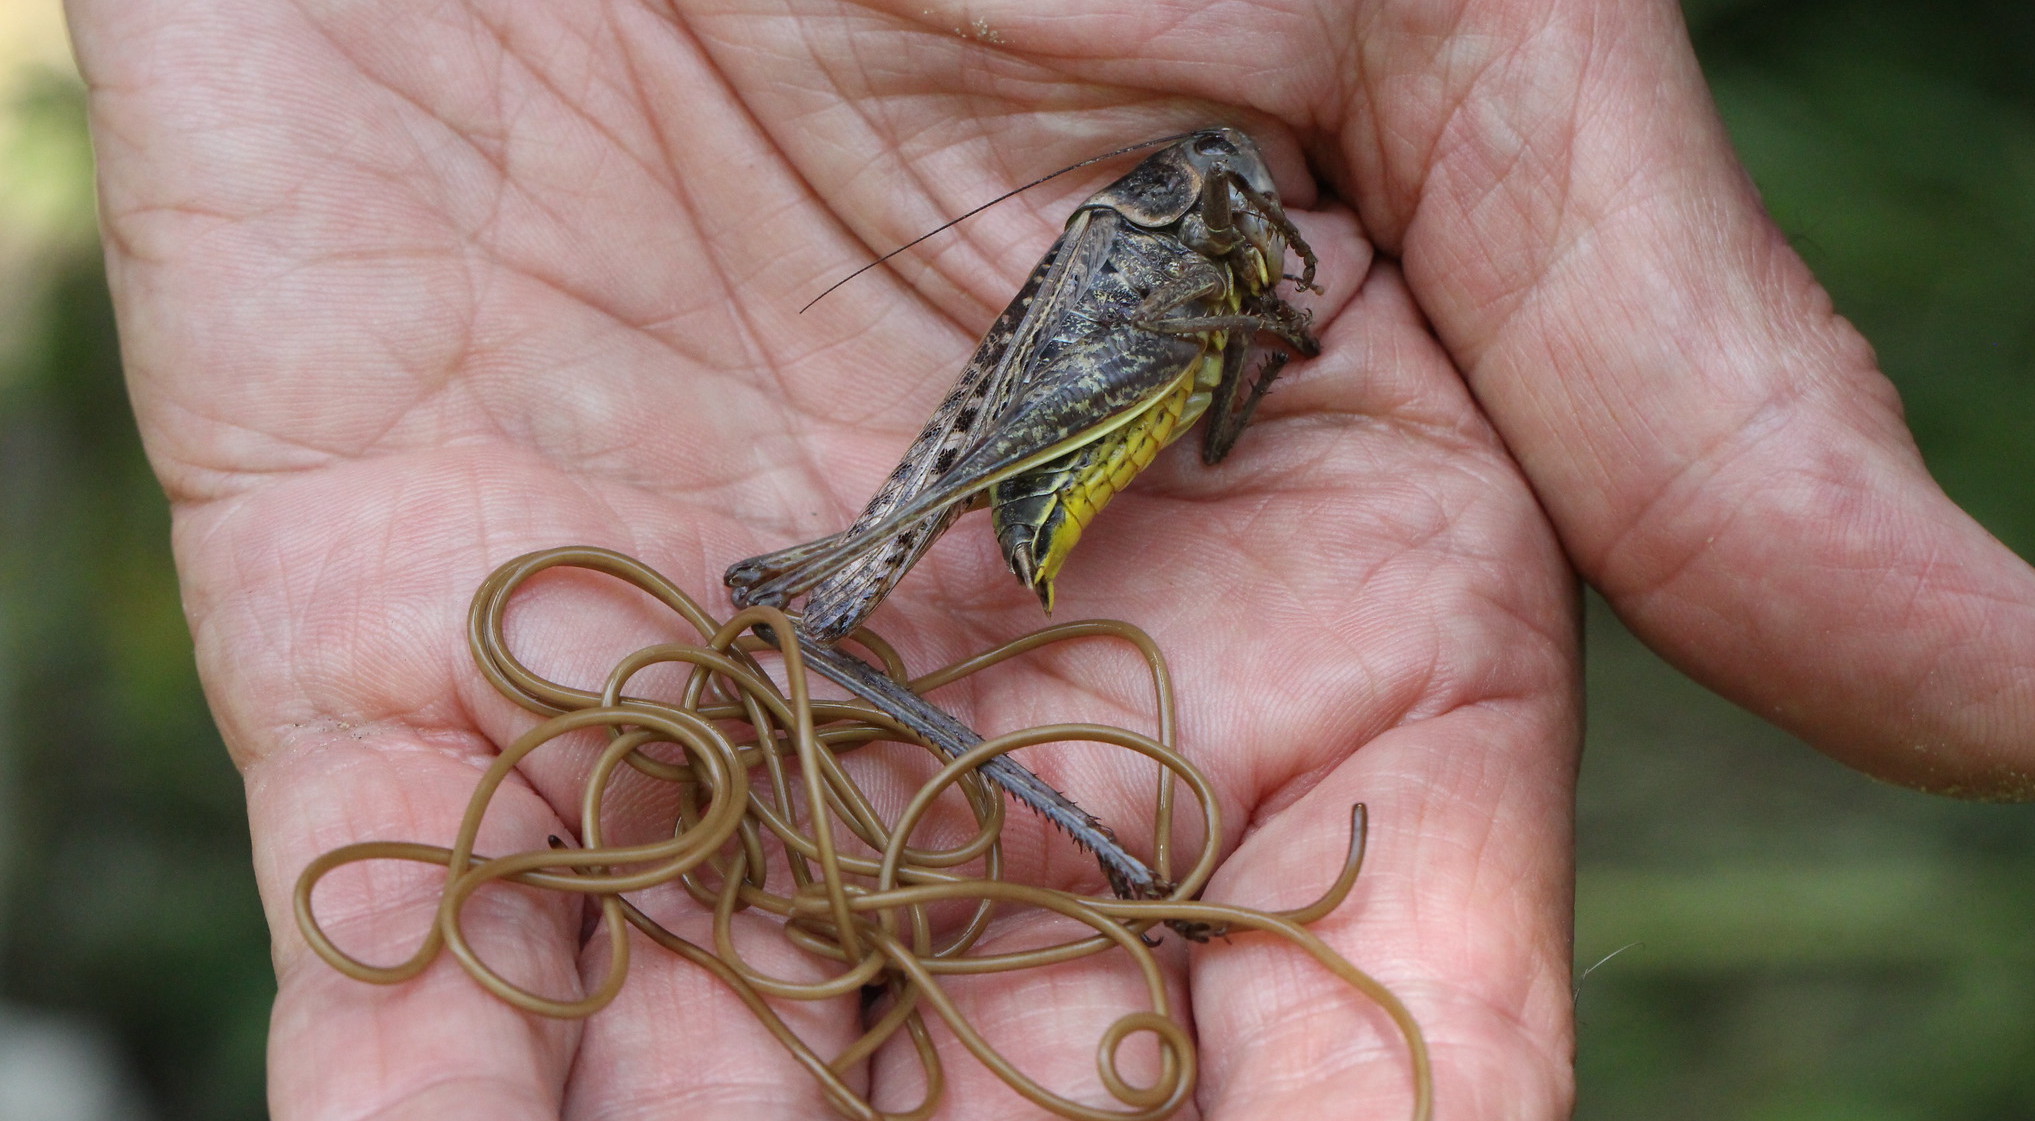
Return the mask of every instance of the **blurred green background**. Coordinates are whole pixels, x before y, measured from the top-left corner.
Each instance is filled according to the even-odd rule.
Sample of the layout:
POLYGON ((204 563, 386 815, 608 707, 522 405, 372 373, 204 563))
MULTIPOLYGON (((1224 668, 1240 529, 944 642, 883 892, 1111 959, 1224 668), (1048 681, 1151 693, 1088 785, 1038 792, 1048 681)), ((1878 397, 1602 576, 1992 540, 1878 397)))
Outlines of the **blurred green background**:
MULTIPOLYGON (((202 705, 167 550, 167 516, 126 410, 93 219, 81 96, 51 0, 0 0, 0 1117, 230 1119, 262 1117, 261 1059, 271 981, 237 782, 202 705)), ((1588 613, 1590 728, 1582 784, 1578 967, 1622 951, 1578 982, 1582 1119, 2024 1121, 2035 1116, 2035 809, 1955 803, 1884 787, 1845 770, 1666 669, 1594 601, 1588 613)), ((2035 119, 2035 7, 2022 0, 1688 0, 1686 7, 1724 114, 1772 209, 1898 381, 1923 450, 1950 493, 2025 557, 2035 550, 2035 119)))

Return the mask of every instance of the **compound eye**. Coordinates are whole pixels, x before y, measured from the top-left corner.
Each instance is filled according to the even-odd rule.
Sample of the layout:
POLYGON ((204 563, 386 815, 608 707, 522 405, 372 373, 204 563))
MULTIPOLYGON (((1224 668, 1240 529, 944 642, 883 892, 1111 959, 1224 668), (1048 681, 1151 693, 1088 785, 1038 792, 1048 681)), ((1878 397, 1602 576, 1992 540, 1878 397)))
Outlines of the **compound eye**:
POLYGON ((1225 139, 1215 133, 1198 138, 1195 142, 1195 151, 1200 154, 1207 155, 1227 154, 1232 151, 1231 147, 1225 139))

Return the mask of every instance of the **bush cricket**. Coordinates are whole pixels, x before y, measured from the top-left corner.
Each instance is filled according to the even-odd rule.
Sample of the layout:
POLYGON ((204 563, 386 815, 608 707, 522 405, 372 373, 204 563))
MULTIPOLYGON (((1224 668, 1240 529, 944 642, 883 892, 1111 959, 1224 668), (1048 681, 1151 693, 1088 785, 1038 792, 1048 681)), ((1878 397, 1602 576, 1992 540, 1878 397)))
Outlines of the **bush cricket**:
MULTIPOLYGON (((1274 350, 1252 371, 1253 345, 1262 334, 1307 357, 1320 351, 1306 314, 1276 291, 1283 280, 1313 292, 1317 258, 1282 209, 1267 167, 1252 140, 1236 129, 1214 128, 1179 137, 1085 201, 980 344, 937 411, 861 514, 846 531, 738 562, 724 576, 738 605, 784 605, 792 596, 808 595, 796 636, 809 664, 953 757, 982 741, 966 725, 834 644, 857 627, 940 534, 965 510, 984 506, 1010 570, 1051 610, 1054 578, 1087 522, 1163 448, 1208 413, 1201 457, 1211 465, 1225 457, 1289 355, 1274 350), (1289 248, 1303 260, 1301 276, 1282 273, 1289 248)), ((983 772, 1096 854, 1119 896, 1156 898, 1171 887, 1121 846, 1108 828, 1013 760, 1000 756, 983 772)))

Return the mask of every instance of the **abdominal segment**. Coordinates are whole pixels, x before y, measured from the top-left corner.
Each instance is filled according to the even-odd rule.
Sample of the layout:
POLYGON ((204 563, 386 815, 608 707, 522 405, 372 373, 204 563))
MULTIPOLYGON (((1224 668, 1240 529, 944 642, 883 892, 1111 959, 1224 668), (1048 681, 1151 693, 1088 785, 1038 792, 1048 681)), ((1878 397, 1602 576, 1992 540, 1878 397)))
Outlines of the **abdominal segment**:
POLYGON ((995 485, 989 492, 993 528, 1008 565, 1021 581, 1032 587, 1049 614, 1053 606, 1053 580, 1089 522, 1165 447, 1193 424, 1209 404, 1211 388, 1220 377, 1224 339, 1219 331, 1197 360, 1188 364, 1174 384, 1158 395, 1136 418, 1097 440, 995 485))

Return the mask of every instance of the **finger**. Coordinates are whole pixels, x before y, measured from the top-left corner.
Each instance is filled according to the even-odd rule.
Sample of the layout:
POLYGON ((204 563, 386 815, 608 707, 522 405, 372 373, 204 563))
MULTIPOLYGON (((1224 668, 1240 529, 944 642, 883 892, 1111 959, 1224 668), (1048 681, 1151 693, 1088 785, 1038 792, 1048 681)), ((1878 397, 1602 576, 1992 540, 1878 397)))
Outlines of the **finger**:
MULTIPOLYGON (((527 1015, 482 989, 445 953, 414 980, 391 986, 368 984, 341 973, 311 952, 290 910, 291 891, 304 868, 316 857, 345 843, 391 839, 448 841, 477 776, 473 763, 396 730, 367 727, 313 733, 264 754, 246 770, 257 873, 274 938, 279 990, 270 1033, 270 1099, 280 1117, 419 1116, 553 1119, 578 1036, 576 1025, 527 1015)), ((332 871, 312 897, 316 917, 340 949, 373 966, 395 966, 419 947, 435 915, 447 877, 437 867, 380 861, 332 871)), ((577 901, 502 886, 481 890, 461 912, 462 924, 480 955, 508 979, 542 994, 570 999, 580 997, 577 901)), ((480 837, 479 851, 492 853, 539 848, 561 827, 540 800, 514 785, 499 794, 480 837)))
MULTIPOLYGON (((655 1116, 805 1119, 831 1115, 820 1081, 802 1066, 726 982, 638 934, 633 934, 629 978, 614 1002, 588 1020, 563 1112, 578 1118, 655 1116)), ((796 985, 820 982, 840 970, 790 946, 777 920, 736 916, 733 935, 745 966, 796 985)), ((818 1001, 770 1000, 774 1013, 822 1061, 832 1060, 855 1038, 859 1015, 859 992, 818 1001)), ((669 929, 700 947, 713 947, 710 919, 674 888, 646 904, 669 929)), ((589 977, 608 968, 604 932, 589 942, 589 977)), ((867 1086, 860 1067, 846 1072, 842 1082, 860 1094, 867 1086)))
MULTIPOLYGON (((1577 738, 1575 608, 1568 572, 1526 487, 1474 410, 1391 265, 1380 265, 1335 319, 1324 341, 1340 372, 1295 388, 1329 406, 1343 385, 1343 408, 1393 420, 1313 450, 1308 476, 1336 480, 1336 503, 1317 502, 1285 533, 1268 513, 1254 520, 1253 532, 1288 544, 1297 573, 1334 573, 1272 641, 1238 642, 1226 655, 1225 680, 1261 682, 1266 716, 1222 728, 1206 739, 1250 754, 1227 762, 1226 775, 1252 817, 1207 897, 1267 909, 1312 904, 1341 863, 1353 802, 1367 802, 1374 827, 1364 871, 1351 898, 1312 930, 1408 1003, 1433 1048, 1439 1117, 1566 1117, 1570 1094, 1568 957, 1573 779, 1577 738), (1280 656, 1323 667, 1308 677, 1276 662, 1280 656)), ((1408 1048, 1391 1019, 1287 943, 1253 934, 1197 950, 1191 981, 1206 1073, 1200 1103, 1214 1117, 1406 1116, 1412 1078, 1408 1048)), ((1286 425, 1285 444, 1305 445, 1304 407, 1286 425)))
MULTIPOLYGON (((937 981, 965 1026, 1014 1071, 1043 1091, 1105 1113, 1123 1112, 1127 1106, 1107 1092, 1098 1065, 1098 1046, 1114 1022, 1129 1014, 1158 1008, 1190 1029, 1177 938, 1158 947, 1154 977, 1166 1003, 1156 1007, 1150 981, 1123 950, 1112 950, 1059 964, 980 976, 945 976, 937 981)), ((941 1060, 945 1094, 959 1118, 1026 1118, 1059 1116, 1027 1098, 958 1041, 956 1029, 940 1017, 927 1000, 922 1007, 941 1060)), ((968 953, 972 957, 1037 950, 1092 935, 1093 929, 1057 915, 1005 906, 1002 919, 968 953)), ((923 1099, 926 1078, 910 1041, 901 1035, 880 1054, 873 1068, 882 1106, 895 1110, 908 1109, 923 1099)), ((1117 1074, 1132 1087, 1151 1087, 1160 1081, 1159 1047, 1150 1033, 1134 1033, 1113 1053, 1117 1074)), ((1192 1118, 1190 1109, 1174 1116, 1192 1118)))
POLYGON ((1391 13, 1365 42, 1367 104, 1346 138, 1374 234, 1403 255, 1410 283, 1552 516, 1573 559, 1639 634, 1691 675, 1855 765, 1896 781, 1953 793, 2035 796, 2035 574, 1945 498, 1923 466, 1872 355, 1765 215, 1715 115, 1673 3, 1477 3, 1440 39, 1391 13), (1414 87, 1399 80, 1447 63, 1460 80, 1414 87))
MULTIPOLYGON (((1289 806, 1272 815, 1227 859, 1206 898, 1268 910, 1311 905, 1333 879, 1349 837, 1352 804, 1366 803, 1371 824, 1363 872, 1343 905, 1308 929, 1399 997, 1416 1019, 1432 1056, 1436 1115, 1462 1119, 1567 1117, 1572 1104, 1571 1005, 1568 987, 1572 842, 1569 828, 1575 712, 1553 697, 1464 707, 1378 736, 1289 806)), ((1285 940, 1254 932, 1213 941, 1194 952, 1192 991, 1205 1076, 1199 1098, 1207 1115, 1223 1120, 1338 1117, 1409 1117, 1415 1081, 1409 1043, 1385 1012, 1285 940)))

